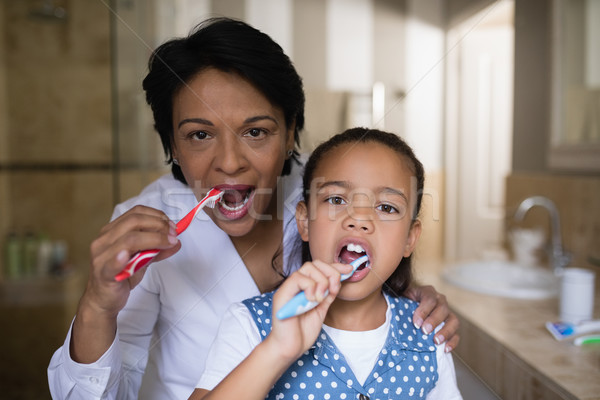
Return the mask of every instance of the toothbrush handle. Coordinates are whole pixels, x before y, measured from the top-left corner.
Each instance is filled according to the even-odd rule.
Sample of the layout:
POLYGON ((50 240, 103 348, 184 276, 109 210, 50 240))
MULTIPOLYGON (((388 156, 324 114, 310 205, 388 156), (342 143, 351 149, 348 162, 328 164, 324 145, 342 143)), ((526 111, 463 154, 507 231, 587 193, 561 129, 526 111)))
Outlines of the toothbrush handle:
MULTIPOLYGON (((276 317, 281 320, 300 315, 312 309, 320 303, 316 301, 309 301, 306 297, 304 291, 302 291, 295 296, 290 300, 277 312, 276 317)), ((329 293, 327 290, 325 293, 325 298, 329 293)))
MULTIPOLYGON (((140 251, 133 255, 122 271, 115 276, 115 281, 121 281, 133 276, 134 273, 151 262, 161 250, 156 249, 145 250, 140 251)), ((217 201, 221 199, 223 195, 222 191, 218 189, 212 188, 197 205, 180 220, 176 225, 176 234, 177 236, 184 232, 191 223, 199 211, 206 205, 210 207, 214 207, 217 201)))
MULTIPOLYGON (((304 291, 302 291, 290 300, 276 313, 276 317, 281 320, 302 314, 316 307, 320 302, 310 301, 306 298, 304 291)), ((341 275, 341 282, 351 277, 358 267, 369 260, 367 256, 365 255, 349 263, 353 267, 350 273, 341 275)), ((329 294, 329 290, 324 293, 324 298, 329 294)))
POLYGON ((160 251, 161 250, 155 249, 151 249, 138 252, 130 259, 128 263, 120 273, 115 276, 115 281, 121 281, 130 277, 137 271, 141 268, 145 266, 153 260, 160 251))

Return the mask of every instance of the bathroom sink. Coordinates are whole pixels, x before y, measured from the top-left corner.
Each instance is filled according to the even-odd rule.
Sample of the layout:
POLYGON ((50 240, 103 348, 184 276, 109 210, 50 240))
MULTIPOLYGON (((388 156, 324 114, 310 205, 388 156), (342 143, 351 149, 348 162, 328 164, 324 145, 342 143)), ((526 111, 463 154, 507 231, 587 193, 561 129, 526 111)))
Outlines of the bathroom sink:
POLYGON ((556 297, 559 291, 559 280, 550 270, 537 267, 522 266, 513 262, 494 260, 481 260, 447 266, 442 273, 442 277, 448 282, 458 287, 480 293, 511 298, 526 299, 542 299, 556 297))

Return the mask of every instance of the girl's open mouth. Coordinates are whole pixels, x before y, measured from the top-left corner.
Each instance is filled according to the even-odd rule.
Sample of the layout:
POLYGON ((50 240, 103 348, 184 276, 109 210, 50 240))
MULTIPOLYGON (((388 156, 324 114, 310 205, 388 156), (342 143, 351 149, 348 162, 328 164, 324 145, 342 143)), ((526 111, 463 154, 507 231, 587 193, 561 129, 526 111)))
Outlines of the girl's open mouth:
MULTIPOLYGON (((361 257, 362 256, 367 254, 363 247, 359 244, 353 243, 349 243, 341 249, 340 253, 337 260, 341 263, 349 264, 353 261, 361 257)), ((358 267, 357 271, 364 269, 369 263, 364 263, 358 267)))

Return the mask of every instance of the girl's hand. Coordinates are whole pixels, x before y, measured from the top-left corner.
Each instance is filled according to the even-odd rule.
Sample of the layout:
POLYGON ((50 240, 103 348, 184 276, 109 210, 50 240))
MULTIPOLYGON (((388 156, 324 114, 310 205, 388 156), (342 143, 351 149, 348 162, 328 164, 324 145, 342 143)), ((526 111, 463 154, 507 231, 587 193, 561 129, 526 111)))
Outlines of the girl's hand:
POLYGON ((328 309, 341 288, 340 275, 351 271, 352 267, 344 264, 329 264, 316 260, 304 264, 300 269, 287 278, 274 295, 273 302, 272 330, 265 342, 269 341, 280 353, 282 357, 292 362, 298 358, 301 354, 313 345, 320 331, 328 309), (275 314, 284 304, 301 291, 305 292, 307 299, 313 301, 322 301, 315 308, 301 315, 283 320, 278 319, 275 314), (328 296, 324 294, 329 290, 328 296))
POLYGON ((459 321, 456 315, 450 310, 446 297, 442 294, 437 292, 433 286, 423 286, 419 287, 411 287, 405 292, 405 296, 420 303, 413 316, 413 322, 417 328, 421 328, 425 334, 431 333, 435 327, 444 322, 444 326, 436 333, 434 341, 438 344, 446 342, 445 349, 446 352, 452 351, 458 345, 460 338, 457 333, 459 325, 459 321))

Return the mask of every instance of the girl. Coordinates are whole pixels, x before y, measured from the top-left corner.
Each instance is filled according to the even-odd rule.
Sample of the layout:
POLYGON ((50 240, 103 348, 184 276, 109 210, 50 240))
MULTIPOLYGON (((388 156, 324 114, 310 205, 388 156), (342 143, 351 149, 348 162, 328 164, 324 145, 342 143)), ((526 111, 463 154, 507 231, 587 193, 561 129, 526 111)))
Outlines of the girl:
POLYGON ((233 305, 224 317, 216 339, 209 352, 205 371, 190 399, 212 398, 277 399, 393 399, 413 397, 432 399, 462 399, 457 388, 452 357, 440 346, 436 347, 432 335, 423 334, 413 326, 412 317, 418 304, 401 295, 411 282, 411 256, 421 232, 421 223, 417 218, 421 204, 424 181, 423 167, 407 144, 395 135, 380 131, 355 128, 338 135, 318 147, 307 162, 303 180, 305 198, 297 205, 296 218, 299 232, 312 258, 286 280, 277 292, 255 297, 233 305), (286 302, 302 289, 309 300, 323 300, 317 307, 299 316, 280 321, 275 314, 286 302), (348 263, 366 254, 369 260, 369 267, 361 267, 347 280, 340 284, 340 274, 349 272, 348 263))

